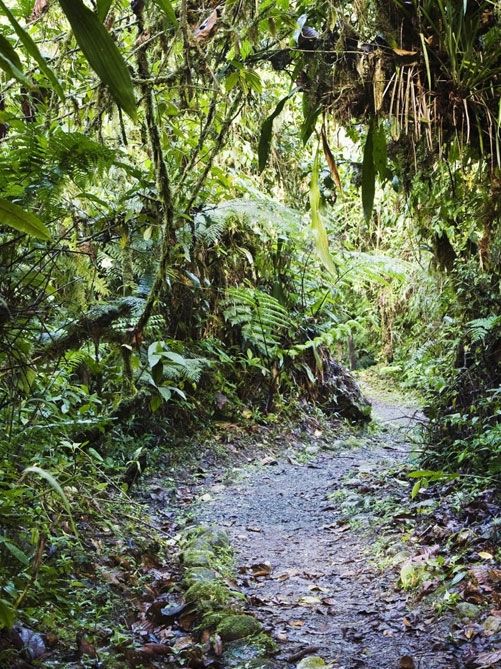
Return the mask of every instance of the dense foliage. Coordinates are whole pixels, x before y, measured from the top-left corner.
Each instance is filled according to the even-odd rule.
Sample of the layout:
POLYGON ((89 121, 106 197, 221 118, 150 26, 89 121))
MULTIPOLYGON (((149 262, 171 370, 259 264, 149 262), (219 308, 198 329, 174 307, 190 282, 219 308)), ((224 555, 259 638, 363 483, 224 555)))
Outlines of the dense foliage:
POLYGON ((429 468, 487 476, 499 474, 501 397, 500 278, 501 258, 500 7, 487 0, 313 2, 309 0, 194 2, 103 0, 13 0, 0 3, 0 63, 2 82, 0 105, 0 412, 3 427, 0 449, 1 571, 0 624, 10 625, 16 608, 35 607, 44 583, 64 579, 80 549, 72 506, 90 514, 92 492, 120 495, 145 465, 147 450, 167 444, 178 426, 191 429, 208 419, 257 420, 302 396, 315 402, 327 363, 335 357, 354 369, 381 363, 384 372, 425 395, 429 419, 424 460, 429 468))

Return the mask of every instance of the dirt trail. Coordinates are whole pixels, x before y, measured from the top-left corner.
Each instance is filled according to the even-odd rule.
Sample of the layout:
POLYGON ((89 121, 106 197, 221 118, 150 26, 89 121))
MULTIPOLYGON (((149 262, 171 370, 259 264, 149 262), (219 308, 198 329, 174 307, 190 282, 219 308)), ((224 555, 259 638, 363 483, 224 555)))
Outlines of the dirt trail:
MULTIPOLYGON (((395 588, 396 571, 379 569, 374 563, 374 543, 378 536, 371 528, 371 510, 364 505, 364 487, 368 478, 379 472, 383 475, 405 459, 408 448, 402 431, 384 426, 382 431, 344 444, 339 442, 329 451, 320 451, 309 461, 297 462, 293 456, 246 473, 246 478, 226 486, 218 485, 209 490, 212 498, 201 511, 202 521, 225 527, 232 541, 240 574, 239 585, 249 598, 251 609, 278 643, 280 651, 270 667, 296 666, 291 657, 301 649, 318 647, 315 653, 337 668, 389 669, 403 667, 422 669, 451 669, 457 666, 445 643, 446 631, 414 606, 409 609, 406 594, 395 588), (345 503, 338 503, 341 494, 345 503)), ((380 421, 406 425, 414 410, 375 401, 375 413, 380 421)), ((244 667, 244 663, 237 661, 226 666, 244 667)))

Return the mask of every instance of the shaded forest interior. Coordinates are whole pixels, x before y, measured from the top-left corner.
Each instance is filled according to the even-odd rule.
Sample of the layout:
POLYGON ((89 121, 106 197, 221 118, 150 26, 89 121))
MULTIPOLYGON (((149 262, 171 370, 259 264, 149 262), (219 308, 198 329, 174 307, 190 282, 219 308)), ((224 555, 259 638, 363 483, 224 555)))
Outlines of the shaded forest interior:
MULTIPOLYGON (((388 431, 388 449, 410 451, 410 457, 387 461, 388 480, 375 462, 366 493, 377 522, 407 523, 404 541, 429 541, 418 561, 394 561, 395 585, 433 610, 437 622, 450 615, 463 619, 461 648, 450 667, 495 667, 500 660, 499 478, 501 457, 501 5, 496 0, 203 0, 0 0, 0 667, 325 667, 324 659, 291 654, 274 666, 279 649, 225 583, 236 576, 231 544, 212 530, 193 529, 205 513, 183 504, 204 477, 251 462, 266 467, 295 445, 288 464, 305 464, 325 446, 333 476, 349 476, 334 460, 345 447, 379 449, 388 431), (373 414, 365 393, 384 399, 391 388, 390 404, 420 406, 415 428, 403 441, 373 414), (251 618, 249 633, 268 659, 232 662, 224 657, 226 645, 240 638, 222 614, 251 618), (188 574, 208 566, 224 578, 202 593, 188 574), (147 601, 156 630, 134 627, 147 601), (183 603, 171 604, 170 591, 183 603)), ((401 669, 418 666, 402 654, 401 669)), ((343 506, 343 486, 333 496, 343 506)), ((271 576, 262 565, 256 578, 271 576)))

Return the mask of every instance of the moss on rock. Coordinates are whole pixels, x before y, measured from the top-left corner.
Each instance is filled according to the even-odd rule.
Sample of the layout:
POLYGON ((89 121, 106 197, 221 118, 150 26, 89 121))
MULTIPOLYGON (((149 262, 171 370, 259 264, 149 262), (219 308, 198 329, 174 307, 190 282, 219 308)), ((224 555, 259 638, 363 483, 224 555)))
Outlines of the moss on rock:
POLYGON ((262 633, 262 627, 258 620, 252 616, 245 614, 229 614, 223 618, 217 626, 216 630, 223 641, 234 641, 262 633))
POLYGON ((246 598, 243 594, 232 588, 230 578, 234 576, 233 555, 227 533, 217 528, 200 527, 188 531, 184 537, 181 558, 185 570, 183 582, 186 592, 186 601, 195 607, 200 617, 200 629, 208 629, 217 633, 225 643, 230 643, 245 639, 247 643, 252 643, 256 649, 261 648, 261 656, 264 656, 271 640, 264 634, 261 624, 251 615, 244 613, 242 609, 246 598))

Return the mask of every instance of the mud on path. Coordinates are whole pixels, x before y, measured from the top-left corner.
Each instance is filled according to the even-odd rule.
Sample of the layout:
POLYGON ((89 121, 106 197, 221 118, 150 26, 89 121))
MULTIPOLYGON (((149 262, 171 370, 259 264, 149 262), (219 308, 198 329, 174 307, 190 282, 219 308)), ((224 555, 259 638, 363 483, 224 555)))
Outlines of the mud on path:
MULTIPOLYGON (((407 458, 408 445, 401 430, 385 427, 382 431, 345 444, 333 435, 331 449, 312 454, 315 448, 309 447, 311 460, 298 462, 293 454, 278 461, 264 459, 262 467, 244 474, 245 478, 225 486, 218 484, 208 489, 211 498, 197 513, 203 522, 223 526, 229 535, 235 552, 240 586, 248 597, 251 611, 263 624, 278 644, 279 652, 270 667, 294 667, 302 652, 312 652, 337 668, 388 669, 392 668, 449 669, 457 666, 445 640, 446 633, 428 613, 407 604, 407 594, 396 589, 396 571, 382 569, 374 562, 377 533, 372 526, 371 510, 360 506, 367 478, 379 473, 383 475, 407 458), (336 501, 340 494, 346 499, 343 506, 336 501), (356 494, 350 508, 350 491, 356 494)), ((406 426, 413 409, 375 402, 375 414, 380 420, 406 426)), ((244 667, 239 661, 227 666, 244 667)))

